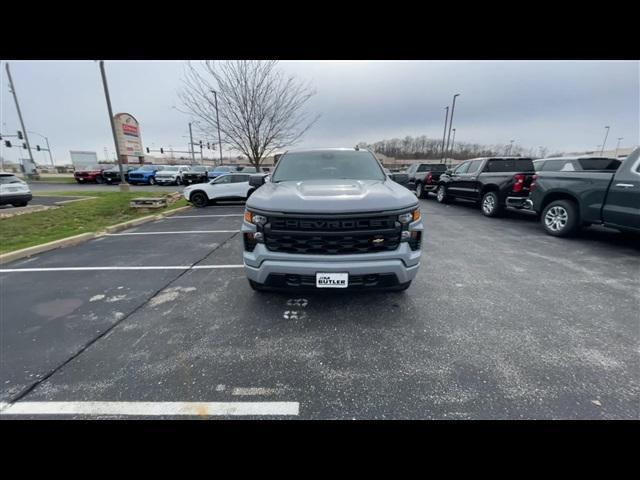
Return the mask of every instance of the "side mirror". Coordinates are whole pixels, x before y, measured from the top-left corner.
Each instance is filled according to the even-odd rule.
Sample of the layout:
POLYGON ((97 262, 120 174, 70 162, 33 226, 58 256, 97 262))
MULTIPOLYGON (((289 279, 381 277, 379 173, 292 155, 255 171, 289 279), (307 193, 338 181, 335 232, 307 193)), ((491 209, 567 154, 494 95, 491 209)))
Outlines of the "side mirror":
POLYGON ((392 180, 401 185, 405 186, 409 184, 409 175, 405 173, 392 173, 388 175, 392 180))
POLYGON ((251 175, 249 179, 249 185, 253 187, 257 188, 261 186, 265 183, 265 176, 263 175, 251 175))

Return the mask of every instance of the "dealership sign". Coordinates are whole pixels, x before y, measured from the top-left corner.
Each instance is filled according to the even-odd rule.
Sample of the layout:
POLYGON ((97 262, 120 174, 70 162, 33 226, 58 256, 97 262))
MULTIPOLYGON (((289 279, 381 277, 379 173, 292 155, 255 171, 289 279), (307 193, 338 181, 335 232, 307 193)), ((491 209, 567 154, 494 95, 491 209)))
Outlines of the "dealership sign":
POLYGON ((131 115, 127 113, 119 113, 114 116, 114 120, 118 145, 119 155, 127 157, 142 157, 144 156, 138 121, 131 115))

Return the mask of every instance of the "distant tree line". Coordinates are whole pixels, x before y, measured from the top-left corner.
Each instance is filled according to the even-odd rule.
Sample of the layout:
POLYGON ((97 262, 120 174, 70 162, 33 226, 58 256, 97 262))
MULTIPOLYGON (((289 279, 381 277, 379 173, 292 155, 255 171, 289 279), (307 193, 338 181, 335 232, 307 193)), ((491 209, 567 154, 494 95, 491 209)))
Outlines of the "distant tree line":
MULTIPOLYGON (((442 146, 442 139, 432 139, 423 134, 417 137, 407 136, 402 139, 398 138, 377 141, 371 144, 364 142, 357 144, 361 148, 368 148, 374 152, 398 159, 443 159, 442 146)), ((453 147, 453 151, 449 150, 446 157, 461 160, 478 157, 505 155, 517 155, 537 158, 546 157, 547 149, 542 147, 526 149, 517 144, 503 144, 483 145, 475 143, 460 142, 456 141, 453 147)))

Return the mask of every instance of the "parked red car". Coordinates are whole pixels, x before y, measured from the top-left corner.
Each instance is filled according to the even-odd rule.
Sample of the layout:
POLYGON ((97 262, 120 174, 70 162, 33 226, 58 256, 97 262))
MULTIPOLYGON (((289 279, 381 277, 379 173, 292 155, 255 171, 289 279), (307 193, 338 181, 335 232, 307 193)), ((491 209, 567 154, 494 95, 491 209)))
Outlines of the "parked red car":
POLYGON ((74 172, 74 176, 75 180, 79 183, 85 183, 94 182, 100 184, 104 182, 104 178, 102 175, 102 170, 100 169, 98 170, 82 170, 74 172))

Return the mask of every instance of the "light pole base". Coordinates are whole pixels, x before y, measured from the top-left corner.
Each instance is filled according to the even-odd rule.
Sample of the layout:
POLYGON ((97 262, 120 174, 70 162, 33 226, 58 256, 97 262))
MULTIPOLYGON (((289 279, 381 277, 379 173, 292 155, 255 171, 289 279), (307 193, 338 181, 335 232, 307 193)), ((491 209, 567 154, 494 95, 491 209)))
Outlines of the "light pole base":
POLYGON ((130 190, 130 185, 127 183, 121 183, 120 182, 119 187, 120 192, 129 192, 130 190))

